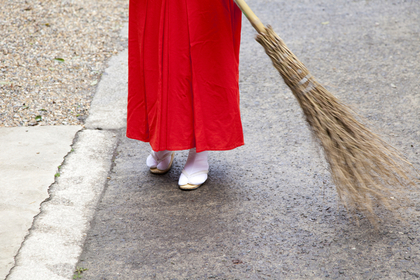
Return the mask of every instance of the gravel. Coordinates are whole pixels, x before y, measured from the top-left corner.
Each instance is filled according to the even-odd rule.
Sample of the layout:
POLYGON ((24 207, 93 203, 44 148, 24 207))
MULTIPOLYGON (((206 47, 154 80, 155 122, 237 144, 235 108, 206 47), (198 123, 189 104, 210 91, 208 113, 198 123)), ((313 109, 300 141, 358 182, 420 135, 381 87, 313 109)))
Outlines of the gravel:
POLYGON ((97 85, 106 66, 108 58, 124 49, 127 44, 126 40, 118 36, 123 25, 128 19, 128 1, 116 0, 103 0, 99 1, 85 0, 52 0, 48 1, 22 0, 2 0, 0 14, 0 127, 8 127, 42 125, 72 125, 83 124, 88 114, 89 107, 97 85))

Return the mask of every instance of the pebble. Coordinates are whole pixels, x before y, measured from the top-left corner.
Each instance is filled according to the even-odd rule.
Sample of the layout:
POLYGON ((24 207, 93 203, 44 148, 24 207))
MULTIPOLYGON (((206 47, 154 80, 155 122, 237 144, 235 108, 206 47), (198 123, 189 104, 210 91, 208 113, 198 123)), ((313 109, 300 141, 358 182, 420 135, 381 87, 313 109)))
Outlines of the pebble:
POLYGON ((125 48, 126 40, 119 37, 120 30, 128 18, 128 2, 120 0, 107 0, 95 1, 91 0, 53 1, 17 0, 7 2, 0 10, 0 18, 2 22, 0 29, 1 38, 0 45, 0 127, 47 125, 81 125, 86 118, 97 84, 109 58, 125 48))

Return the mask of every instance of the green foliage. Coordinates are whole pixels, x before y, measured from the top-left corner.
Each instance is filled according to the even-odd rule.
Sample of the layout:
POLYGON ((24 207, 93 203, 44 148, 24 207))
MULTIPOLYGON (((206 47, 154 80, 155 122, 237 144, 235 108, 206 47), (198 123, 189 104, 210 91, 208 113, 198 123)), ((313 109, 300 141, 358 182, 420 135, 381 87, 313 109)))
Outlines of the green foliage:
POLYGON ((87 268, 79 267, 77 267, 74 273, 75 273, 73 277, 73 279, 78 279, 82 278, 82 276, 83 272, 88 270, 87 268))

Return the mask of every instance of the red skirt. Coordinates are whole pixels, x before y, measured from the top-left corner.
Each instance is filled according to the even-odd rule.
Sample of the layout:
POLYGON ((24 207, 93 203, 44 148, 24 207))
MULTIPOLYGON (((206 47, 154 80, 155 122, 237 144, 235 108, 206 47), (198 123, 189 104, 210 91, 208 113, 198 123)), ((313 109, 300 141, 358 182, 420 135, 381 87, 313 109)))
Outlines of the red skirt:
POLYGON ((197 152, 208 150, 230 150, 244 144, 239 105, 238 73, 241 23, 241 13, 232 0, 130 0, 129 19, 129 80, 127 130, 127 137, 150 143, 154 151, 169 150, 184 150, 196 147, 197 152))

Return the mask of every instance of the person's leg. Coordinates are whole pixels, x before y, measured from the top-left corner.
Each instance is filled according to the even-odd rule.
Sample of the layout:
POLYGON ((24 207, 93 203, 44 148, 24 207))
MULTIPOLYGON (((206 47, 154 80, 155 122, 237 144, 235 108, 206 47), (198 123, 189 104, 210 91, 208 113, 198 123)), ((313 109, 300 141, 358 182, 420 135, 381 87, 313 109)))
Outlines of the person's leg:
POLYGON ((165 150, 156 152, 152 150, 146 161, 147 166, 149 167, 151 172, 155 174, 163 174, 169 171, 172 165, 173 160, 174 156, 174 152, 165 150))
POLYGON ((195 189, 202 185, 207 179, 207 175, 209 167, 208 160, 208 151, 204 151, 199 153, 197 153, 195 148, 189 150, 189 153, 187 161, 181 174, 178 183, 181 189, 186 190, 190 190, 195 189))

